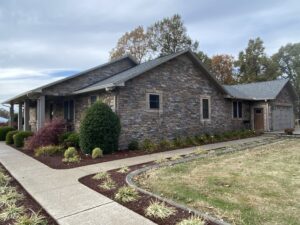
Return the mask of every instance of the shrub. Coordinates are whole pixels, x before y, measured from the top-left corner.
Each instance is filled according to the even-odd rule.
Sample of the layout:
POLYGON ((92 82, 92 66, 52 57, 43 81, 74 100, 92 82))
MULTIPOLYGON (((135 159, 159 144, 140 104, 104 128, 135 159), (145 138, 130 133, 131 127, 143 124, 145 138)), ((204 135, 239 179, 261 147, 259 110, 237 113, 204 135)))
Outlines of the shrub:
POLYGON ((52 121, 47 123, 40 129, 31 137, 25 142, 25 148, 31 150, 33 150, 39 147, 43 146, 54 145, 58 145, 59 143, 59 136, 64 133, 64 132, 66 128, 64 120, 60 119, 53 119, 52 121))
POLYGON ((24 145, 24 140, 29 137, 33 135, 33 132, 29 131, 20 131, 18 132, 13 136, 14 144, 16 147, 23 147, 24 145))
POLYGON ((78 154, 78 153, 74 147, 69 147, 64 153, 64 157, 62 161, 68 163, 77 163, 81 161, 79 160, 81 160, 79 155, 78 154))
POLYGON ((9 204, 11 205, 8 205, 1 210, 0 219, 0 221, 6 222, 7 221, 16 219, 21 216, 25 212, 25 208, 22 206, 18 206, 14 204, 9 204))
POLYGON ((180 222, 175 225, 205 225, 205 221, 199 217, 193 216, 187 219, 184 219, 180 222))
POLYGON ((66 147, 72 147, 79 148, 79 134, 73 132, 71 133, 70 133, 66 139, 63 141, 65 142, 63 142, 66 147))
POLYGON ((62 146, 48 145, 50 146, 46 146, 40 147, 34 150, 35 151, 35 155, 36 157, 43 156, 51 156, 58 153, 62 153, 64 150, 63 146, 62 146))
POLYGON ((180 137, 175 137, 173 140, 173 146, 177 148, 183 147, 184 146, 184 142, 182 138, 180 137))
POLYGON ((99 186, 98 184, 98 187, 103 189, 106 190, 110 190, 115 188, 116 187, 116 183, 110 178, 107 178, 107 179, 103 181, 99 186))
POLYGON ((170 207, 166 206, 164 202, 155 201, 151 201, 149 206, 146 208, 145 213, 146 211, 146 216, 162 219, 168 218, 168 217, 172 215, 177 211, 172 207, 170 207))
POLYGON ((14 130, 14 128, 12 127, 6 126, 2 126, 4 127, 0 127, 0 141, 5 141, 7 133, 14 130))
POLYGON ((91 178, 95 180, 99 180, 108 179, 109 178, 109 174, 106 172, 100 172, 96 174, 91 178))
POLYGON ((59 135, 58 140, 60 144, 63 144, 66 139, 73 133, 75 132, 66 131, 68 132, 65 132, 59 135))
POLYGON ((11 178, 7 175, 1 172, 0 173, 0 186, 6 186, 11 180, 11 178))
POLYGON ((147 152, 153 152, 157 150, 157 148, 156 144, 151 141, 152 140, 146 139, 145 139, 142 144, 142 149, 147 152))
POLYGON ((6 144, 10 145, 8 144, 14 144, 14 141, 13 136, 19 132, 16 130, 12 130, 14 131, 9 131, 6 135, 6 140, 5 138, 6 144))
POLYGON ((172 144, 167 140, 163 140, 161 141, 160 141, 159 145, 159 149, 162 150, 168 150, 172 148, 172 144))
POLYGON ((139 198, 139 194, 138 193, 134 188, 128 186, 124 186, 120 188, 119 188, 115 196, 115 199, 125 203, 128 202, 135 201, 139 198))
POLYGON ((192 146, 197 145, 197 142, 193 139, 195 138, 190 137, 186 137, 184 142, 184 146, 188 146, 188 147, 192 146))
POLYGON ((128 145, 128 150, 139 150, 139 145, 138 141, 134 140, 132 140, 128 145))
POLYGON ((103 151, 99 148, 94 148, 92 151, 92 158, 94 159, 98 158, 103 157, 103 151))
POLYGON ((87 154, 91 154, 91 150, 96 147, 100 147, 103 151, 104 154, 110 153, 118 149, 118 140, 120 133, 121 126, 120 125, 120 121, 117 115, 113 112, 109 106, 101 102, 97 102, 87 109, 85 116, 82 121, 80 127, 79 140, 80 138, 80 146, 83 152, 87 154))
POLYGON ((294 129, 292 128, 287 128, 283 131, 288 135, 293 135, 294 129))

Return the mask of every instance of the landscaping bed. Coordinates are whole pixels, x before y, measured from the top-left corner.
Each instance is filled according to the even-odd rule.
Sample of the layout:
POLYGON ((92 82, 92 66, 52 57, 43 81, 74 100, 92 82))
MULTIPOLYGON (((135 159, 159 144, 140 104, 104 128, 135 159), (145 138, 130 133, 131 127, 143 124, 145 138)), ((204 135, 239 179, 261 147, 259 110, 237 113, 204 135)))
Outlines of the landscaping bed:
POLYGON ((33 224, 40 225, 57 225, 56 221, 50 216, 47 213, 24 189, 8 172, 0 163, 0 189, 1 193, 0 200, 0 225, 14 224, 17 225, 33 224), (5 216, 7 220, 4 220, 5 216))

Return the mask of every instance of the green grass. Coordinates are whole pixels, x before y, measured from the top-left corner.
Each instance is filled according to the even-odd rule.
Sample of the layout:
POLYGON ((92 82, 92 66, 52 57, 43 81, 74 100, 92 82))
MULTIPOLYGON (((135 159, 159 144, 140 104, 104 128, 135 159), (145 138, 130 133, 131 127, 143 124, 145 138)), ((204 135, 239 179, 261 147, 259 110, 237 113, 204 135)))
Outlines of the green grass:
POLYGON ((164 196, 204 212, 207 212, 216 217, 221 218, 233 224, 245 224, 249 225, 262 224, 300 224, 300 141, 288 139, 274 144, 257 147, 253 149, 219 156, 214 156, 155 170, 150 171, 139 177, 138 181, 141 186, 153 192, 164 196))

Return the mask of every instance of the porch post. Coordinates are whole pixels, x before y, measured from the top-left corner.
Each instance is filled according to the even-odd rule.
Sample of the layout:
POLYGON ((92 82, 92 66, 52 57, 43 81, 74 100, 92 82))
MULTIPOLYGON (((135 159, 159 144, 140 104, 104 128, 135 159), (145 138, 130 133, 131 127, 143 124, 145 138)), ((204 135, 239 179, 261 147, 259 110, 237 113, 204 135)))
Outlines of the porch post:
POLYGON ((14 105, 12 102, 10 105, 10 115, 9 126, 13 126, 14 114, 14 105))
POLYGON ((24 105, 24 128, 23 126, 24 130, 24 131, 28 131, 30 130, 29 123, 29 100, 25 100, 24 105))
POLYGON ((22 109, 22 103, 19 103, 18 112, 18 129, 19 131, 22 130, 23 123, 22 122, 22 112, 23 114, 22 109))
POLYGON ((37 125, 37 129, 39 129, 44 125, 45 119, 45 96, 40 96, 37 100, 37 123, 38 121, 37 125))

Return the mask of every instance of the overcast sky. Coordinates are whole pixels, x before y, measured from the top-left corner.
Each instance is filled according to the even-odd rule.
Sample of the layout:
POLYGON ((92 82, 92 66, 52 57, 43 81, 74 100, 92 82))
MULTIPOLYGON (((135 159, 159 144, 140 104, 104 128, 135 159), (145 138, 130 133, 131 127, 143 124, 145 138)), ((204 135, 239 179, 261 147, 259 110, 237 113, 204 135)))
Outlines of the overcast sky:
POLYGON ((109 52, 123 33, 131 30, 139 25, 146 27, 156 21, 177 13, 181 15, 185 23, 189 35, 200 43, 200 49, 210 55, 225 53, 235 55, 245 48, 250 38, 261 37, 265 43, 266 53, 271 54, 277 51, 279 47, 288 43, 300 41, 300 0, 250 0, 180 0, 122 0, 118 1, 82 0, 0 0, 0 102, 21 92, 100 64, 108 60, 109 52))

